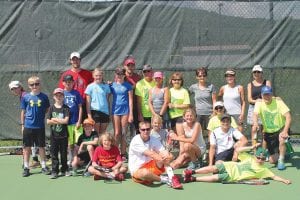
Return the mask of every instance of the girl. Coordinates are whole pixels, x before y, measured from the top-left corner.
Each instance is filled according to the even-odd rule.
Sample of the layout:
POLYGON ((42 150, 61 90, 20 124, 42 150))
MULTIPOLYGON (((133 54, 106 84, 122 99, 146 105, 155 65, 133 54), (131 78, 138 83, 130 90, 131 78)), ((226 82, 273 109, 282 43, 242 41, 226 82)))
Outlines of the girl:
POLYGON ((157 114, 152 117, 152 123, 151 121, 152 126, 151 135, 159 139, 163 146, 168 148, 167 140, 168 136, 168 133, 166 129, 162 129, 162 125, 163 121, 161 117, 157 114))

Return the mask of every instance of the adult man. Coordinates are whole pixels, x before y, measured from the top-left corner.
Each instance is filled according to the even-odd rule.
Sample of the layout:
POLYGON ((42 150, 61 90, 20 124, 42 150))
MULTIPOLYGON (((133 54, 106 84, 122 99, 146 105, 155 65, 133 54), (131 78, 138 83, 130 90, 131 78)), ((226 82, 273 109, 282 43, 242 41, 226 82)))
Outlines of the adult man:
POLYGON ((245 146, 248 142, 246 137, 239 131, 231 126, 231 116, 227 114, 224 114, 221 118, 221 126, 215 129, 214 130, 210 135, 210 140, 209 161, 209 165, 211 166, 215 163, 213 162, 219 163, 223 161, 237 161, 238 153, 237 155, 236 148, 238 147, 245 146))
POLYGON ((85 90, 88 84, 92 83, 93 81, 93 77, 91 72, 87 70, 81 68, 81 58, 79 53, 77 52, 73 52, 72 54, 71 52, 70 59, 71 69, 68 70, 63 73, 59 81, 58 87, 62 88, 63 89, 64 87, 63 82, 63 78, 67 75, 72 75, 72 76, 74 80, 74 84, 73 89, 77 90, 80 94, 83 100, 82 109, 83 107, 83 114, 82 119, 85 119, 87 115, 86 114, 86 102, 85 104, 86 99, 85 90))
POLYGON ((144 121, 151 121, 152 114, 148 104, 149 96, 149 90, 155 86, 155 82, 153 79, 153 71, 151 66, 149 65, 144 65, 143 70, 143 74, 144 78, 142 80, 138 81, 136 85, 135 94, 137 97, 137 102, 138 120, 139 122, 144 121))
POLYGON ((142 184, 149 185, 156 181, 158 182, 170 184, 172 188, 177 189, 181 189, 182 187, 178 176, 174 175, 172 168, 168 166, 170 162, 173 158, 172 154, 171 154, 166 150, 158 139, 150 134, 151 130, 151 126, 149 122, 145 121, 146 122, 140 122, 139 127, 140 134, 136 135, 132 140, 130 144, 129 151, 129 162, 128 164, 131 175, 134 181, 142 184), (167 171, 168 177, 160 175, 167 171))
POLYGON ((259 130, 258 119, 258 115, 262 122, 263 127, 264 139, 267 144, 267 148, 270 154, 269 161, 271 163, 275 163, 278 161, 277 169, 281 170, 285 170, 284 158, 286 150, 285 144, 285 140, 288 138, 288 134, 292 119, 289 108, 286 105, 281 98, 277 98, 272 96, 272 88, 268 86, 265 86, 261 88, 262 101, 256 102, 255 105, 253 117, 253 130, 259 130))

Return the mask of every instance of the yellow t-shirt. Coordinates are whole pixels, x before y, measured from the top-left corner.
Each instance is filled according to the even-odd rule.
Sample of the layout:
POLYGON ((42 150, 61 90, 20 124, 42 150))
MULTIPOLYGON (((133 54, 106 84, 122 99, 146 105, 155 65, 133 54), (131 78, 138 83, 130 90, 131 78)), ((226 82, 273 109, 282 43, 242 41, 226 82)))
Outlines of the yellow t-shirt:
POLYGON ((251 179, 257 179, 273 177, 274 173, 268 169, 265 165, 261 165, 257 163, 255 157, 247 153, 243 152, 241 153, 240 153, 238 157, 241 162, 225 162, 223 163, 226 170, 229 176, 227 181, 233 182, 234 181, 246 180, 251 179))
POLYGON ((281 99, 274 97, 273 96, 271 104, 267 104, 263 101, 257 102, 255 105, 254 112, 258 114, 262 122, 263 126, 263 132, 269 133, 273 133, 278 131, 285 126, 285 119, 284 114, 285 114, 290 111, 288 107, 286 105, 281 99))
MULTIPOLYGON (((176 89, 172 88, 170 90, 170 103, 175 104, 190 104, 190 100, 188 91, 185 89, 181 87, 180 89, 176 89)), ((171 109, 169 109, 169 114, 171 119, 175 119, 174 118, 183 116, 184 109, 173 108, 171 109)))
POLYGON ((143 117, 151 117, 152 115, 151 111, 150 110, 148 102, 149 94, 149 90, 155 86, 155 82, 152 80, 151 82, 147 82, 145 79, 141 79, 143 80, 138 81, 136 85, 135 91, 135 95, 140 96, 142 100, 141 103, 142 101, 141 109, 143 117))
MULTIPOLYGON (((208 125, 207 130, 212 131, 221 126, 221 121, 219 117, 220 116, 215 115, 217 116, 212 117, 209 121, 208 125)), ((237 128, 238 127, 234 118, 232 116, 231 119, 231 125, 233 128, 237 128)))

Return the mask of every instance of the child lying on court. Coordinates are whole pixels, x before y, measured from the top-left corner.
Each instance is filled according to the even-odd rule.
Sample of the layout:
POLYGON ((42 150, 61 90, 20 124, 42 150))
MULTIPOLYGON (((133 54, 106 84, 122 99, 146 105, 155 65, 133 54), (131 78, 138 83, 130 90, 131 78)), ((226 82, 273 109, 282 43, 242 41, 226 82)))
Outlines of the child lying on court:
POLYGON ((276 181, 282 182, 286 184, 291 184, 291 181, 275 175, 275 174, 264 165, 265 160, 267 156, 267 151, 261 147, 257 147, 261 144, 257 143, 256 145, 245 147, 241 147, 236 150, 240 153, 238 157, 241 162, 224 162, 219 164, 208 166, 195 170, 185 169, 183 173, 184 178, 184 182, 196 182, 194 181, 201 182, 237 182, 243 180, 259 179, 270 178, 276 181), (214 173, 213 175, 207 176, 195 177, 191 174, 207 174, 209 173, 214 173), (252 150, 254 149, 257 148, 255 154, 253 156, 243 151, 252 150))
POLYGON ((109 179, 114 179, 119 181, 123 181, 124 179, 124 173, 126 173, 128 169, 127 168, 123 163, 121 157, 120 152, 117 146, 115 146, 115 142, 114 138, 111 134, 107 133, 105 133, 100 136, 100 146, 97 147, 94 153, 92 160, 92 164, 88 169, 89 172, 93 175, 94 175, 94 180, 99 180, 101 177, 109 179))

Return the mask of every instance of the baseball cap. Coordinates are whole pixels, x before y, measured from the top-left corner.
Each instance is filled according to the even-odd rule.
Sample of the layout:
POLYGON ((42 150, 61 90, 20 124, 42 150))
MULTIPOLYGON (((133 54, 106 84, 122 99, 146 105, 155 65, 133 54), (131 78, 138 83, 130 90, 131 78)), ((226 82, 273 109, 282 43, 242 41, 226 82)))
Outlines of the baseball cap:
POLYGON ((228 69, 227 71, 226 69, 225 76, 228 75, 235 75, 236 74, 235 70, 231 69, 228 69))
POLYGON ((227 119, 231 120, 231 116, 227 114, 223 114, 221 118, 221 121, 225 120, 223 119, 227 119))
POLYGON ((259 147, 256 149, 255 156, 260 157, 267 157, 268 155, 268 151, 265 149, 261 147, 259 147))
POLYGON ((71 58, 76 57, 80 59, 81 57, 80 58, 80 53, 78 52, 72 52, 70 55, 70 59, 73 59, 71 58))
POLYGON ((131 57, 126 59, 125 58, 124 65, 128 66, 127 65, 131 64, 135 65, 136 63, 134 58, 131 57))
POLYGON ((262 72, 263 70, 261 66, 262 65, 254 65, 254 68, 253 66, 252 72, 257 71, 262 72))
POLYGON ((63 81, 74 81, 73 76, 69 74, 67 76, 66 74, 63 78, 63 81))
POLYGON ((159 71, 158 71, 154 73, 153 78, 163 78, 163 73, 159 71))
POLYGON ((22 87, 22 83, 21 85, 20 81, 16 81, 18 80, 14 81, 11 81, 9 84, 9 89, 12 90, 13 88, 17 88, 22 87))
POLYGON ((64 90, 60 88, 56 88, 53 92, 53 96, 54 95, 58 93, 64 94, 64 90))
POLYGON ((268 94, 272 94, 272 88, 268 86, 263 86, 265 87, 262 87, 261 91, 261 95, 268 94))
POLYGON ((94 125, 95 123, 95 121, 94 120, 90 118, 86 118, 83 122, 83 125, 87 124, 94 125))
POLYGON ((217 106, 221 106, 224 107, 224 105, 222 101, 217 101, 216 103, 215 101, 214 108, 214 110, 217 106))
POLYGON ((120 75, 125 75, 125 69, 120 67, 119 67, 115 69, 115 74, 120 75))
POLYGON ((151 65, 147 64, 143 66, 143 71, 145 71, 152 70, 152 69, 151 65))

